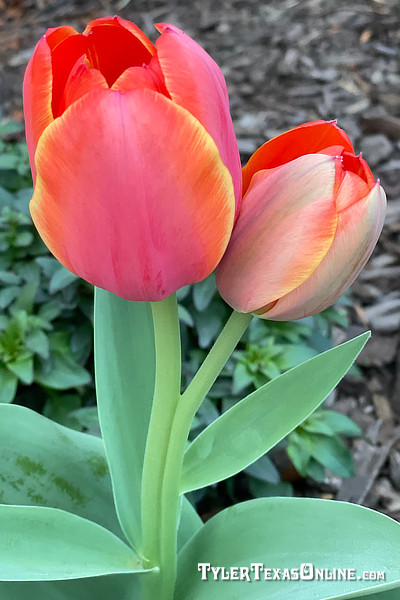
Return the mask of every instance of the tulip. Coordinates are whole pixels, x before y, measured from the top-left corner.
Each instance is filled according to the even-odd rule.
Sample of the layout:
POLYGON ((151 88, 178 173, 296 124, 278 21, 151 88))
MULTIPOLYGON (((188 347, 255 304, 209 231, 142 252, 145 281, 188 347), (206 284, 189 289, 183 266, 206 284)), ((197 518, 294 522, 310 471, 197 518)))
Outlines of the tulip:
POLYGON ((28 148, 35 185, 30 207, 34 222, 44 242, 64 266, 93 284, 130 300, 161 300, 183 286, 203 279, 214 270, 227 245, 241 198, 242 179, 238 150, 230 115, 225 81, 219 68, 207 53, 176 27, 166 24, 156 26, 161 34, 155 45, 132 23, 116 17, 94 20, 81 35, 71 27, 49 29, 37 46, 27 68, 24 83, 24 107, 28 148))
POLYGON ((242 171, 244 194, 238 219, 226 252, 217 269, 217 284, 222 297, 237 311, 255 314, 265 319, 278 320, 295 320, 318 313, 334 303, 354 281, 373 251, 383 225, 386 200, 385 194, 379 183, 375 181, 367 164, 361 156, 356 156, 348 136, 333 122, 312 122, 293 129, 269 141, 256 151, 242 171))

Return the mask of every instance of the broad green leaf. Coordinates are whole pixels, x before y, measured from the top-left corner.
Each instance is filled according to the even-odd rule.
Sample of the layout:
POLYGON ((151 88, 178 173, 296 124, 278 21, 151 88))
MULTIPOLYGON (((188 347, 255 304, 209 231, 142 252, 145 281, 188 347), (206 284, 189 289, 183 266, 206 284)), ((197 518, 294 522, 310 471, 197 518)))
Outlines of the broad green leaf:
POLYGON ((141 485, 142 469, 154 387, 155 371, 155 356, 153 324, 150 303, 127 301, 101 289, 95 289, 95 363, 97 398, 100 423, 112 480, 117 511, 124 532, 134 547, 139 550, 141 546, 140 518, 141 512, 141 485))
POLYGON ((327 600, 362 597, 369 591, 383 591, 400 587, 400 524, 381 514, 360 506, 334 501, 314 499, 284 498, 266 498, 251 501, 226 509, 207 522, 180 552, 178 563, 178 576, 175 600, 207 600, 211 599, 226 600, 242 599, 251 600, 288 600, 327 600), (248 572, 252 581, 214 581, 212 572, 208 572, 208 581, 202 581, 198 563, 207 563, 213 566, 251 568, 252 563, 263 563, 267 569, 280 569, 280 578, 284 576, 284 570, 298 569, 298 579, 264 580, 265 573, 261 573, 260 581, 255 580, 254 568, 248 572), (355 569, 355 580, 326 580, 316 579, 316 569, 355 569), (385 581, 365 581, 362 574, 367 571, 385 571, 385 581), (305 581, 301 565, 313 565, 314 579, 305 581))
POLYGON ((26 408, 16 405, 0 405, 0 504, 38 505, 59 508, 96 522, 123 538, 115 511, 110 480, 102 440, 93 436, 68 429, 26 408))
POLYGON ((140 587, 142 578, 146 576, 146 573, 138 573, 133 575, 113 575, 82 579, 78 580, 69 580, 49 582, 0 582, 0 596, 1 600, 113 600, 140 600, 140 587))
POLYGON ((303 421, 319 406, 344 375, 363 347, 370 334, 366 333, 358 337, 326 352, 285 373, 257 390, 235 405, 202 432, 187 449, 183 466, 181 490, 185 492, 201 488, 226 478, 240 471, 266 453, 303 421))
POLYGON ((47 581, 82 578, 102 575, 141 572, 145 570, 136 553, 112 533, 95 523, 59 509, 44 507, 9 506, 3 505, 0 509, 0 528, 1 534, 0 557, 0 581, 47 581))
MULTIPOLYGON (((56 423, 24 407, 16 405, 1 405, 0 410, 0 503, 6 504, 35 506, 40 505, 57 508, 73 513, 96 522, 122 538, 124 538, 116 515, 110 478, 102 440, 94 436, 72 430, 56 423)), ((182 510, 178 534, 178 546, 182 546, 202 525, 201 520, 188 500, 183 496, 182 510)))

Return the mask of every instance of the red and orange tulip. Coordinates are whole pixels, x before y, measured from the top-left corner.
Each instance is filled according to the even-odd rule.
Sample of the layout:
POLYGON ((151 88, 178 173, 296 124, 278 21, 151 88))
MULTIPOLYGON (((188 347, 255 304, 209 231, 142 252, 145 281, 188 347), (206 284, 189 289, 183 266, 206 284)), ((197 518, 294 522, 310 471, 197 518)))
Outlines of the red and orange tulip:
POLYGON ((164 24, 157 26, 161 34, 155 45, 133 24, 117 17, 94 20, 81 35, 71 27, 51 28, 38 44, 28 66, 24 83, 24 106, 28 147, 35 184, 30 208, 37 229, 50 250, 66 267, 92 283, 130 300, 160 300, 183 286, 203 279, 216 267, 227 245, 241 197, 241 173, 239 156, 230 114, 225 81, 220 70, 208 54, 176 27, 164 24))
POLYGON ((294 320, 317 313, 334 303, 353 282, 373 251, 383 225, 386 197, 379 183, 375 181, 364 159, 356 156, 347 135, 332 122, 312 122, 293 129, 269 141, 256 151, 243 170, 244 195, 238 219, 226 252, 217 269, 217 284, 222 297, 235 309, 242 312, 252 312, 266 319, 279 320, 294 320))

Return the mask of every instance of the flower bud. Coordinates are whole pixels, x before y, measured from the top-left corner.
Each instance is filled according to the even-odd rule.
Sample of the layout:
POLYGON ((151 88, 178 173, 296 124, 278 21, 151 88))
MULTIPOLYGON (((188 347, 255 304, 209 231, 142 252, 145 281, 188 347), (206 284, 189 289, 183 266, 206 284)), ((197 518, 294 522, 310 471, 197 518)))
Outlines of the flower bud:
POLYGON ((275 138, 257 150, 243 170, 244 195, 238 219, 225 254, 217 269, 217 285, 222 296, 232 307, 241 312, 252 312, 265 319, 278 320, 295 320, 318 313, 334 303, 354 281, 373 251, 383 226, 386 197, 379 183, 375 181, 367 164, 361 156, 357 157, 346 134, 336 126, 335 122, 316 122, 303 125, 275 138))

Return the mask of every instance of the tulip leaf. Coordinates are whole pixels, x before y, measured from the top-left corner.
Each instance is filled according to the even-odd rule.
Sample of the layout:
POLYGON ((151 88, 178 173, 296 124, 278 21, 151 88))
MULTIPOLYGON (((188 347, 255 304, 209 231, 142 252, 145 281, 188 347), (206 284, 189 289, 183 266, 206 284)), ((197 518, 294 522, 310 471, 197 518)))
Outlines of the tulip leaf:
POLYGON ((153 324, 150 303, 134 302, 125 300, 101 289, 95 289, 95 365, 97 398, 100 424, 112 480, 117 511, 122 528, 129 541, 140 551, 141 544, 140 517, 141 511, 141 485, 142 469, 154 387, 155 371, 155 353, 153 324))
MULTIPOLYGON (((360 506, 329 500, 290 498, 263 498, 242 503, 222 511, 204 525, 180 552, 178 563, 178 576, 175 600, 205 600, 209 598, 228 600, 235 598, 281 600, 292 598, 299 600, 327 600, 364 597, 366 592, 392 590, 400 587, 400 524, 386 516, 360 506), (238 581, 239 568, 234 573, 238 580, 215 581, 211 570, 204 573, 209 581, 202 581, 198 566, 200 562, 216 567, 224 567, 230 574, 232 567, 247 568, 251 583, 245 579, 238 581), (327 569, 332 573, 334 569, 354 569, 354 580, 317 578, 317 569, 327 569), (260 563, 272 571, 260 572, 260 580, 255 580, 255 567, 251 570, 252 563, 260 563), (379 579, 371 580, 363 575, 368 572, 385 572, 379 579), (279 575, 272 569, 279 569, 279 575)), ((392 600, 395 596, 389 595, 386 600, 392 600)))
MULTIPOLYGON (((94 436, 72 430, 42 416, 27 408, 16 405, 0 405, 0 503, 18 505, 35 506, 39 505, 61 509, 96 522, 123 539, 123 535, 115 510, 110 477, 102 440, 94 436)), ((186 542, 202 525, 201 520, 188 500, 183 496, 181 517, 178 532, 178 547, 183 546, 186 542)), ((3 599, 0 586, 0 598, 3 599)))
POLYGON ((62 509, 94 521, 122 537, 122 533, 115 511, 109 474, 102 440, 94 436, 69 429, 50 420, 25 407, 4 404, 0 406, 0 502, 4 504, 41 505, 62 509))
POLYGON ((0 582, 0 596, 1 600, 88 600, 92 599, 99 600, 110 600, 114 598, 121 600, 131 600, 140 598, 140 584, 141 580, 146 574, 136 573, 132 575, 113 575, 75 580, 54 581, 44 582, 0 582))
POLYGON ((186 451, 184 460, 181 485, 181 490, 185 492, 201 488, 231 476, 248 466, 273 447, 311 414, 322 402, 345 374, 365 344, 370 334, 367 332, 356 338, 317 356, 294 368, 266 384, 235 405, 204 430, 193 442, 186 451))
POLYGON ((0 557, 0 581, 42 581, 84 578, 110 574, 143 572, 145 570, 136 553, 111 532, 90 521, 61 510, 45 507, 8 506, 4 505, 0 507, 0 528, 1 534, 0 557))

